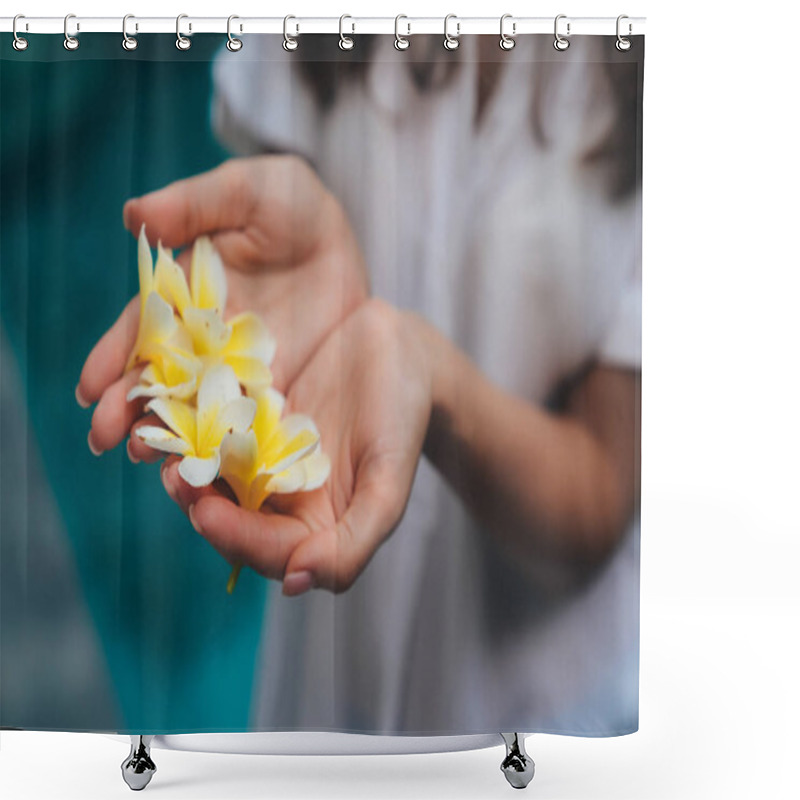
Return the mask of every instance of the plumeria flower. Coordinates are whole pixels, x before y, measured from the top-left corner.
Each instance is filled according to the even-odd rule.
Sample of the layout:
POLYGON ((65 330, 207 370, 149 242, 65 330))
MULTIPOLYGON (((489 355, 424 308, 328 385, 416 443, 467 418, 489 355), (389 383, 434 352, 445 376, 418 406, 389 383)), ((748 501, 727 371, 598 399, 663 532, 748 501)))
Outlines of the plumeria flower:
MULTIPOLYGON (((310 417, 300 414, 292 414, 280 419, 286 399, 274 389, 269 388, 256 394, 256 410, 251 430, 226 432, 220 447, 220 476, 228 483, 242 508, 257 511, 271 493, 290 493, 317 489, 325 483, 330 473, 330 460, 320 449, 320 434, 310 417)), ((236 564, 228 581, 228 593, 233 591, 241 566, 236 564)))
POLYGON ((177 340, 185 341, 185 333, 182 333, 173 311, 172 305, 175 301, 175 295, 181 293, 181 283, 186 286, 185 277, 181 269, 173 259, 170 253, 162 248, 159 241, 157 262, 154 269, 152 256, 143 225, 140 231, 138 243, 138 264, 140 293, 140 318, 136 341, 126 364, 126 372, 138 363, 149 361, 153 355, 153 346, 172 343, 177 340))
POLYGON ((138 397, 169 397, 177 399, 189 399, 196 393, 198 380, 203 370, 203 361, 187 350, 155 343, 149 348, 150 362, 140 374, 140 383, 129 391, 126 399, 130 401, 138 397))
POLYGON ((154 413, 167 425, 168 429, 156 426, 141 426, 135 431, 139 438, 152 448, 182 456, 178 472, 186 482, 195 487, 208 486, 217 476, 220 465, 220 446, 226 432, 244 432, 251 426, 256 412, 256 400, 242 395, 240 385, 232 368, 222 363, 206 371, 198 388, 195 406, 182 400, 165 397, 155 397, 148 402, 145 409, 154 413))

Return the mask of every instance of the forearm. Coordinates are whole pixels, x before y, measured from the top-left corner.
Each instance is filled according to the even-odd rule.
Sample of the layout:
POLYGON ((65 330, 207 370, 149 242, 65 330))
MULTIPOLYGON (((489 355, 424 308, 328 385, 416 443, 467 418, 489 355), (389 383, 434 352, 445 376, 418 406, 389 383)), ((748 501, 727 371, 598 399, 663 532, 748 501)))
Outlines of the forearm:
POLYGON ((545 560, 589 566, 600 560, 616 544, 630 513, 630 498, 614 462, 598 439, 579 421, 538 408, 493 385, 458 348, 415 314, 409 316, 425 343, 431 371, 432 411, 424 452, 453 487, 473 513, 510 553, 524 562, 535 563, 545 560))

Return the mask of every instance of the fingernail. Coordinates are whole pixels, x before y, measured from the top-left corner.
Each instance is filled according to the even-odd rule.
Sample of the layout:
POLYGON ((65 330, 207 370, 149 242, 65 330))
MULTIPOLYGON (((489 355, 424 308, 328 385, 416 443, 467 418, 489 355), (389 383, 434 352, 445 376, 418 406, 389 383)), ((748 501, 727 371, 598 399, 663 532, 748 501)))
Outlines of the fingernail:
POLYGON ((128 439, 126 446, 128 456, 130 460, 134 465, 140 462, 140 459, 136 457, 133 453, 131 449, 131 441, 132 440, 128 439))
POLYGON ((123 224, 126 230, 130 230, 130 215, 131 201, 129 201, 124 204, 123 209, 123 224))
POLYGON ((194 504, 190 504, 188 509, 188 513, 190 521, 193 527, 198 533, 202 532, 194 514, 194 508, 195 508, 194 504))
POLYGON ((283 594, 286 596, 294 596, 302 594, 308 591, 313 586, 313 576, 311 572, 303 570, 292 573, 284 577, 283 586, 283 594))
POLYGON ((173 482, 170 476, 168 466, 166 462, 164 462, 161 467, 160 474, 162 482, 167 493, 171 499, 175 499, 175 490, 173 482))
POLYGON ((80 386, 78 385, 75 390, 75 397, 79 405, 84 409, 90 407, 90 402, 84 399, 84 398, 80 392, 80 386))
POLYGON ((93 455, 97 456, 101 455, 102 451, 95 446, 92 440, 92 434, 90 429, 87 439, 88 444, 89 448, 93 455))

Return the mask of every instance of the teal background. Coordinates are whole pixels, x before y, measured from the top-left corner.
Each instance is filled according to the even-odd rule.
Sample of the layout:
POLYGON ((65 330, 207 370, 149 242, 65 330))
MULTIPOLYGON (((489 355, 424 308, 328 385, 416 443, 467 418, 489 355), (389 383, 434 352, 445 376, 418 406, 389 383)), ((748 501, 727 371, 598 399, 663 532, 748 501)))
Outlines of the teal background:
MULTIPOLYGON (((16 362, 35 446, 75 561, 81 590, 98 634, 119 711, 111 704, 96 715, 98 729, 132 733, 248 731, 250 696, 266 596, 266 580, 244 569, 232 597, 225 590, 230 566, 192 527, 162 489, 157 465, 130 464, 123 444, 97 459, 86 446, 92 411, 79 408, 73 395, 84 359, 138 288, 134 238, 122 228, 123 201, 215 165, 227 156, 210 131, 210 66, 225 36, 198 36, 189 52, 178 52, 172 35, 148 35, 133 54, 121 49, 119 34, 83 36, 78 52, 65 52, 60 36, 31 36, 27 53, 14 52, 9 35, 0 42, 0 272, 0 310, 3 328, 16 362)), ((22 688, 0 681, 0 726, 45 729, 75 729, 67 714, 31 703, 11 716, 1 699, 22 688)), ((29 544, 25 560, 3 560, 2 580, 31 590, 48 579, 29 544)), ((30 680, 47 681, 51 696, 70 654, 51 649, 41 653, 47 665, 30 680)), ((26 520, 4 516, 0 536, 7 544, 33 541, 26 520)), ((3 619, 15 615, 18 629, 25 630, 26 597, 4 593, 3 619)), ((4 628, 0 644, 7 662, 21 645, 4 628)), ((31 479, 22 482, 30 508, 44 489, 31 479)), ((14 469, 14 454, 5 452, 2 474, 14 469)), ((47 596, 59 603, 58 585, 47 596)))

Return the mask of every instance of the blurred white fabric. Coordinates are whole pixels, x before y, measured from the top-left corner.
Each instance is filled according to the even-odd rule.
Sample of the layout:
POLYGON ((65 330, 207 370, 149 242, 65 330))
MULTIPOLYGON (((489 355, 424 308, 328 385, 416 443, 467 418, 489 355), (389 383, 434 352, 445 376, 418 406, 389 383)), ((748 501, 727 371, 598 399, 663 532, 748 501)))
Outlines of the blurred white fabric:
MULTIPOLYGON (((243 155, 279 148, 305 154, 347 211, 365 255, 375 294, 400 307, 416 309, 465 350, 492 381, 534 403, 544 403, 557 384, 593 357, 633 369, 641 364, 641 192, 616 205, 606 200, 596 174, 578 167, 577 154, 606 133, 611 117, 600 63, 574 58, 552 86, 542 123, 551 146, 537 147, 530 132, 530 108, 539 47, 553 47, 550 39, 521 38, 501 74, 479 128, 475 128, 477 38, 466 37, 459 48, 460 66, 442 87, 421 93, 412 84, 405 56, 394 51, 391 37, 379 37, 366 81, 348 84, 328 111, 319 110, 295 60, 281 50, 279 37, 257 37, 239 55, 222 52, 215 64, 214 126, 221 140, 243 155)), ((638 727, 639 529, 633 521, 616 554, 584 591, 552 603, 496 552, 490 531, 478 527, 436 471, 422 459, 403 521, 348 592, 336 597, 323 590, 288 599, 272 584, 251 723, 254 730, 289 729, 442 735, 518 730, 594 735, 624 734, 638 727)), ((434 58, 446 57, 438 39, 434 58)))

